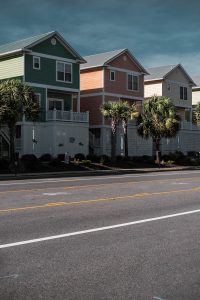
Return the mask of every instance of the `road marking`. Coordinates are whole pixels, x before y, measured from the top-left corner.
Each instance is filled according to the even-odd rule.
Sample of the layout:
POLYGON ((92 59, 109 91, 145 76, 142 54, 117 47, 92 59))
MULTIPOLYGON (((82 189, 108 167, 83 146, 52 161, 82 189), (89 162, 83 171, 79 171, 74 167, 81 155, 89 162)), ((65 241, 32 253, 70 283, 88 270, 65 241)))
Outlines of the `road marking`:
MULTIPOLYGON (((119 182, 116 184, 120 185, 129 184, 144 183, 148 182, 149 183, 160 183, 173 180, 179 181, 180 180, 191 180, 195 178, 200 178, 199 176, 192 176, 194 177, 182 178, 175 178, 177 179, 171 178, 165 179, 147 180, 149 181, 144 180, 137 182, 137 181, 119 182)), ((76 189, 91 188, 100 188, 103 186, 107 186, 115 184, 116 183, 101 183, 103 184, 99 184, 81 185, 78 186, 74 185, 75 186, 60 187, 60 189, 68 190, 69 189, 73 189, 78 190, 76 189)), ((47 187, 43 188, 31 189, 29 189, 14 190, 0 191, 0 194, 13 193, 29 192, 33 192, 47 190, 47 187)), ((48 190, 53 190, 58 189, 58 187, 48 187, 48 190)))
POLYGON ((172 185, 188 185, 190 183, 185 182, 187 183, 179 182, 173 182, 172 185))
POLYGON ((91 181, 91 177, 93 181, 94 180, 101 180, 114 179, 121 178, 119 179, 126 178, 130 178, 147 177, 166 176, 178 175, 194 174, 199 174, 200 171, 198 170, 194 171, 186 171, 182 172, 178 171, 179 172, 174 171, 164 172, 155 172, 146 174, 142 173, 138 174, 130 174, 110 176, 87 177, 87 178, 78 177, 74 177, 70 179, 50 179, 43 179, 37 180, 37 179, 30 181, 23 182, 15 181, 10 182, 0 183, 0 186, 5 186, 22 185, 37 184, 52 183, 67 182, 86 181, 91 181))
POLYGON ((198 191, 200 190, 200 187, 194 187, 196 188, 187 189, 175 190, 159 192, 149 192, 139 193, 131 195, 118 196, 112 197, 103 198, 99 198, 88 200, 84 200, 68 202, 51 202, 44 204, 32 206, 19 207, 2 209, 1 208, 0 213, 6 212, 17 211, 22 211, 32 209, 36 209, 60 206, 69 205, 73 205, 89 203, 93 203, 103 201, 115 201, 119 200, 132 198, 139 197, 151 196, 158 195, 164 195, 168 194, 175 193, 198 191))
POLYGON ((190 215, 197 213, 200 213, 200 209, 197 209, 197 210, 182 212, 174 214, 166 215, 158 217, 145 219, 135 221, 131 222, 118 224, 109 226, 93 228, 91 229, 73 232, 57 235, 45 237, 34 239, 17 242, 5 244, 0 245, 0 249, 8 248, 23 245, 41 242, 52 240, 69 237, 72 236, 82 235, 84 234, 102 231, 119 228, 126 227, 134 225, 152 222, 160 220, 163 220, 177 217, 181 216, 190 215))
POLYGON ((43 195, 50 196, 63 195, 71 195, 71 193, 67 192, 57 192, 53 193, 43 193, 43 195))
POLYGON ((20 275, 16 274, 11 274, 13 275, 0 276, 0 279, 11 278, 16 278, 20 275))
POLYGON ((158 300, 166 300, 164 299, 159 297, 155 297, 154 295, 153 299, 158 300))

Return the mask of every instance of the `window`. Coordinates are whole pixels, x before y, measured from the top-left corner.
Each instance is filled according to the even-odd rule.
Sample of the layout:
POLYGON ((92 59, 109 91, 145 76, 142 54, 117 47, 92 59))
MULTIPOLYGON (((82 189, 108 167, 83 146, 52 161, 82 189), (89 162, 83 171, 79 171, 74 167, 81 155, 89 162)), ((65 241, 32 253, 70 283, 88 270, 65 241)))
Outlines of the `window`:
POLYGON ((110 71, 110 81, 115 81, 115 71, 110 71))
POLYGON ((180 86, 180 99, 183 100, 188 100, 187 93, 187 87, 184 87, 180 86))
POLYGON ((130 74, 128 74, 128 90, 133 90, 137 91, 139 87, 139 85, 138 76, 130 74))
POLYGON ((57 62, 57 81, 68 82, 72 83, 72 64, 68 63, 61 62, 57 62))
POLYGON ((167 85, 167 90, 170 91, 171 91, 171 86, 169 82, 167 85))
POLYGON ((49 99, 49 110, 55 110, 53 109, 59 110, 63 110, 63 100, 59 99, 49 99))
POLYGON ((40 70, 40 57, 33 56, 33 69, 40 70))

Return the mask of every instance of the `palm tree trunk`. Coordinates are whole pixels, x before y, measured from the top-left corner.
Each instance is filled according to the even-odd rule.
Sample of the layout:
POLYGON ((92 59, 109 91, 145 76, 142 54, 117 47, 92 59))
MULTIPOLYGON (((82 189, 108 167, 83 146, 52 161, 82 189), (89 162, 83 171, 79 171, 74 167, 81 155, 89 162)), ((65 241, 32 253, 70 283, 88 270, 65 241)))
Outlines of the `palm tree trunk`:
POLYGON ((10 143, 10 163, 12 164, 14 163, 15 155, 15 126, 11 126, 9 127, 10 143))
POLYGON ((112 162, 115 162, 116 160, 116 131, 115 134, 112 130, 111 135, 111 158, 112 162))
POLYGON ((128 135, 127 128, 127 124, 128 123, 124 124, 124 141, 125 153, 125 157, 128 157, 128 135))
POLYGON ((160 143, 161 139, 160 138, 156 138, 155 140, 156 150, 156 161, 159 165, 160 167, 161 154, 160 147, 160 143))

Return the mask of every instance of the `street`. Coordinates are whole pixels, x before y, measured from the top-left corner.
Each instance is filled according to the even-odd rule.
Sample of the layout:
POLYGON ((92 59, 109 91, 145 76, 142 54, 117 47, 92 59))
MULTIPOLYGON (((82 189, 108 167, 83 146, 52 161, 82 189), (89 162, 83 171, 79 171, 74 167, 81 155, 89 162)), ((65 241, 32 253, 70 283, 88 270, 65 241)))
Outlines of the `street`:
POLYGON ((55 178, 47 179, 33 179, 9 181, 0 181, 0 300, 51 299, 75 299, 88 300, 92 299, 171 300, 196 300, 200 298, 200 170, 192 171, 162 172, 108 176, 55 178))

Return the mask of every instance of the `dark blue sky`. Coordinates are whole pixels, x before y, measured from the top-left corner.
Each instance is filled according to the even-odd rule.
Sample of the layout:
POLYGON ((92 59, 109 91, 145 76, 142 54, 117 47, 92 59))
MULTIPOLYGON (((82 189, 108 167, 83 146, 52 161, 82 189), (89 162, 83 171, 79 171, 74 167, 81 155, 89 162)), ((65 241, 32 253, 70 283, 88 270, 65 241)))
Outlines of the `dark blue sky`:
POLYGON ((0 44, 10 42, 54 30, 57 30, 82 56, 124 48, 128 48, 140 61, 144 67, 149 67, 170 64, 182 63, 185 68, 191 75, 200 74, 200 1, 196 0, 187 1, 183 0, 82 0, 1 0, 0 4, 0 44))

